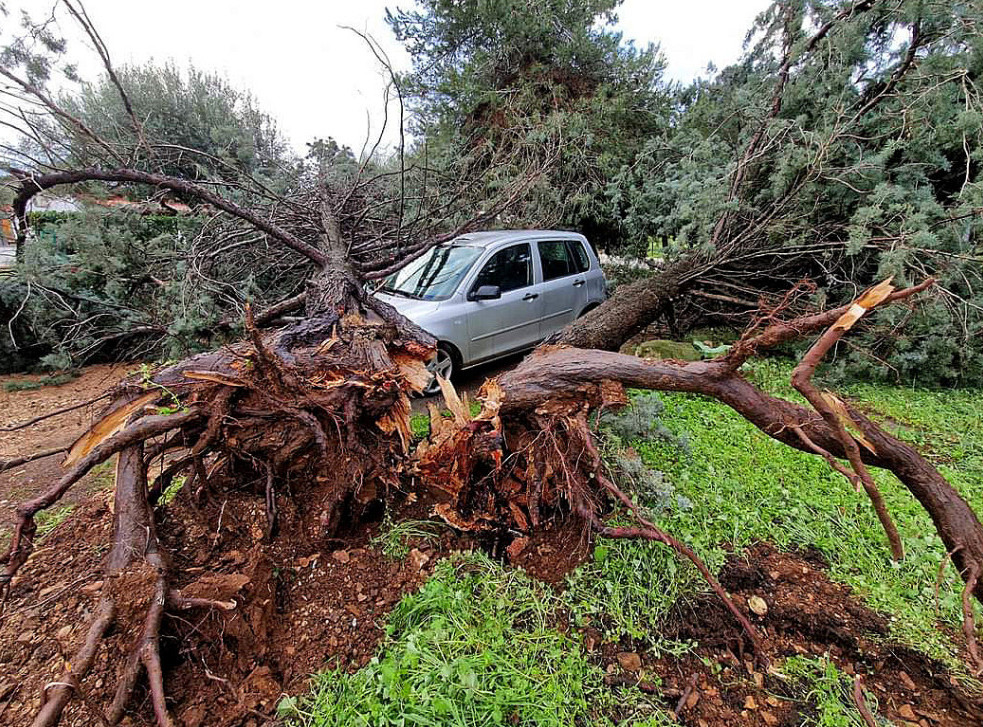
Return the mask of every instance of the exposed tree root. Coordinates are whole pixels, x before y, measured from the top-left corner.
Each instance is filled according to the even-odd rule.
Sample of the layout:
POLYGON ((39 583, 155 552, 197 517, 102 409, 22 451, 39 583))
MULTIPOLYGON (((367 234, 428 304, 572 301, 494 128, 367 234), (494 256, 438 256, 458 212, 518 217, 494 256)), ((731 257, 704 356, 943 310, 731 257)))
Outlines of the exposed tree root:
POLYGON ((153 507, 179 474, 187 473, 184 486, 197 488, 189 500, 217 496, 223 485, 258 479, 257 496, 262 497, 266 538, 275 537, 278 521, 278 481, 326 480, 319 521, 327 534, 347 517, 398 483, 408 437, 408 396, 428 383, 426 363, 432 351, 430 339, 404 322, 393 325, 371 305, 342 314, 331 312, 282 331, 269 342, 250 326, 252 342, 189 359, 146 380, 124 381, 102 419, 70 449, 66 474, 46 491, 18 508, 18 523, 8 551, 3 557, 5 589, 33 551, 36 513, 55 503, 95 465, 117 454, 113 546, 105 561, 103 597, 88 626, 86 639, 60 678, 49 686, 34 725, 56 725, 73 694, 82 694, 81 685, 111 625, 131 639, 117 673, 115 695, 105 711, 95 707, 99 720, 112 725, 124 720, 141 677, 146 682, 157 725, 170 726, 159 644, 165 613, 197 609, 235 610, 235 601, 180 593, 173 585, 170 560, 157 536, 153 507), (148 472, 157 467, 160 475, 149 486, 148 472))
POLYGON ((32 454, 15 457, 5 460, 0 459, 0 472, 1 472, 41 459, 49 457, 66 452, 69 447, 58 447, 31 453, 32 454))
MULTIPOLYGON (((123 720, 143 677, 158 725, 170 725, 159 643, 165 614, 195 609, 238 613, 234 592, 180 592, 169 554, 158 538, 156 516, 163 517, 162 493, 183 473, 186 500, 194 512, 217 511, 212 547, 220 537, 225 506, 233 492, 256 500, 256 522, 236 525, 257 528, 266 544, 276 537, 282 513, 303 510, 302 524, 327 538, 393 489, 426 488, 437 501, 434 512, 456 528, 474 531, 531 533, 553 517, 570 513, 604 537, 657 540, 691 562, 741 625, 758 657, 764 654, 754 627, 693 550, 653 523, 606 474, 589 425, 590 413, 627 404, 624 386, 703 393, 727 403, 772 437, 824 458, 839 471, 863 483, 867 465, 890 468, 926 507, 964 580, 965 632, 971 655, 977 661, 971 596, 981 597, 983 530, 966 502, 922 457, 843 403, 831 418, 762 393, 739 374, 739 366, 758 350, 835 325, 848 308, 773 325, 741 342, 723 359, 690 363, 652 362, 605 352, 547 346, 482 391, 482 411, 474 418, 446 382, 441 382, 452 419, 433 411, 431 437, 409 456, 408 395, 429 383, 425 366, 434 342, 381 305, 370 302, 346 283, 323 283, 308 299, 332 300, 332 289, 349 301, 272 335, 262 335, 250 325, 250 342, 188 359, 145 380, 125 381, 103 418, 69 450, 67 474, 18 510, 19 522, 3 564, 5 589, 32 552, 36 513, 58 501, 91 467, 117 454, 113 547, 105 560, 103 596, 71 665, 48 689, 35 725, 54 725, 80 685, 111 625, 130 641, 117 674, 115 695, 105 711, 83 699, 109 725, 123 720), (608 519, 614 507, 625 507, 637 525, 612 525, 608 519), (852 473, 838 462, 841 456, 851 461, 852 473)), ((797 373, 797 384, 811 394, 809 379, 833 334, 817 343, 797 373)), ((908 297, 921 287, 887 294, 879 303, 908 297)))

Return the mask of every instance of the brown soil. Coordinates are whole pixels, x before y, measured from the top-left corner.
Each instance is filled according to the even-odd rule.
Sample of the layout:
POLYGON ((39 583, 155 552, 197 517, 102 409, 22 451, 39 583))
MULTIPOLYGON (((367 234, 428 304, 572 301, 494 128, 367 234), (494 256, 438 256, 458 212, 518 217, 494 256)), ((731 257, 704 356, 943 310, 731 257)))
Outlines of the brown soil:
MULTIPOLYGON (((127 364, 89 366, 84 369, 79 377, 61 386, 45 386, 39 389, 7 391, 2 384, 38 381, 42 376, 16 375, 0 378, 0 429, 78 403, 98 397, 134 367, 127 364)), ((26 429, 10 432, 0 431, 0 460, 68 445, 92 423, 106 402, 100 401, 92 405, 48 419, 26 429)), ((0 542, 5 542, 4 530, 9 528, 14 520, 14 508, 22 500, 57 480, 62 473, 60 465, 61 456, 55 455, 0 473, 0 542)), ((62 500, 62 504, 69 505, 83 500, 104 482, 97 472, 89 475, 62 500)))
POLYGON ((803 700, 803 689, 779 671, 782 658, 798 655, 828 657, 847 675, 860 677, 864 690, 876 696, 878 714, 901 726, 950 727, 983 724, 983 708, 978 697, 965 693, 945 666, 888 638, 888 619, 868 609, 847 587, 828 580, 821 559, 812 553, 785 554, 766 544, 759 544, 726 564, 719 579, 759 629, 770 665, 764 667, 741 649, 744 641, 739 627, 718 600, 709 596, 678 606, 662 637, 698 643, 694 651, 681 657, 655 656, 647 643, 600 644, 597 630, 589 628, 583 631, 584 646, 597 651, 597 658, 607 671, 606 683, 617 689, 636 688, 660 697, 670 709, 677 709, 681 724, 714 727, 737 725, 791 726, 803 724, 815 711, 815 705, 803 700), (767 611, 759 616, 748 607, 753 596, 764 600, 767 611))
MULTIPOLYGON (((167 617, 161 647, 170 709, 181 726, 267 724, 281 695, 303 693, 309 674, 329 666, 353 671, 366 663, 379 647, 384 619, 396 602, 422 584, 438 559, 453 550, 481 547, 558 588, 567 573, 590 556, 593 542, 573 519, 551 524, 525 541, 487 535, 470 537, 442 528, 436 537, 411 542, 408 557, 389 559, 372 542, 379 513, 364 513, 369 525, 356 532, 328 538, 318 526, 320 492, 314 483, 292 483, 295 493, 281 512, 280 536, 270 541, 264 531, 263 501, 252 483, 245 482, 196 497, 183 490, 164 512, 159 529, 163 546, 173 554, 177 585, 185 595, 238 602, 232 612, 190 610, 167 617)), ((765 599, 767 614, 750 616, 760 627, 771 663, 793 654, 828 654, 845 673, 863 675, 863 686, 878 697, 880 713, 899 723, 925 727, 978 724, 979 712, 940 663, 886 641, 887 622, 827 577, 815 555, 781 553, 761 544, 725 566, 720 579, 745 611, 752 595, 765 599)), ((97 487, 86 495, 72 493, 79 504, 71 517, 46 537, 16 579, 0 623, 0 724, 24 724, 37 708, 45 685, 60 675, 66 655, 73 654, 103 588, 119 594, 120 609, 144 607, 150 581, 131 570, 124 581, 102 584, 100 563, 111 540, 111 490, 97 487)), ((662 636, 699 642, 696 650, 680 658, 655 656, 650 643, 602 643, 596 628, 582 629, 583 643, 608 673, 607 682, 612 690, 642 689, 673 709, 680 701, 679 722, 698 726, 801 724, 812 705, 792 698, 802 694, 778 673, 752 664, 738 627, 717 599, 709 597, 679 605, 662 636)), ((19 421, 98 394, 124 372, 126 367, 92 367, 77 380, 60 387, 6 394, 3 423, 19 421)), ((91 705, 110 703, 119 662, 136 636, 128 628, 109 632, 94 667, 62 721, 63 725, 100 725, 91 705)), ((69 442, 88 422, 93 413, 82 409, 3 440, 4 455, 69 442)), ((9 505, 47 484, 58 471, 57 457, 0 476, 0 495, 9 505)), ((428 517, 430 504, 418 501, 405 504, 395 514, 396 519, 428 517)), ((130 725, 148 724, 152 713, 145 695, 128 716, 130 725)), ((140 624, 139 613, 119 623, 140 624)))

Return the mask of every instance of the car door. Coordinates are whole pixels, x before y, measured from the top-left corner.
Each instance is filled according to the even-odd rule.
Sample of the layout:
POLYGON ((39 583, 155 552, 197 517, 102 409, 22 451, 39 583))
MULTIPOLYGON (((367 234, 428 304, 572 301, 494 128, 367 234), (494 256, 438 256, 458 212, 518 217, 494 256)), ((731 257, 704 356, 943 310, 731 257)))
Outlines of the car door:
POLYGON ((542 297, 535 281, 531 245, 527 243, 519 243, 504 248, 496 252, 486 261, 468 290, 469 360, 473 362, 535 345, 539 337, 539 322, 542 306, 542 297), (501 298, 488 300, 473 300, 470 295, 479 288, 488 285, 499 286, 501 298))
POLYGON ((537 243, 541 273, 543 306, 539 335, 543 338, 561 329, 574 319, 587 303, 587 294, 584 275, 579 272, 578 265, 566 240, 544 240, 537 243))

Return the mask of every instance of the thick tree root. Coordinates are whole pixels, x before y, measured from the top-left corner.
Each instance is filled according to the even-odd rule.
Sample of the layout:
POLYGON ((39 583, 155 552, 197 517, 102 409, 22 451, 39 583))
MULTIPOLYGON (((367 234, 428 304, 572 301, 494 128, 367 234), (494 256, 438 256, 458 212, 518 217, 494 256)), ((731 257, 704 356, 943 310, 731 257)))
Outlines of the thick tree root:
POLYGON ((158 539, 153 509, 164 491, 184 472, 190 504, 219 495, 222 487, 242 488, 242 482, 260 481, 254 492, 264 504, 266 541, 275 536, 279 520, 278 481, 322 481, 333 483, 321 501, 324 533, 341 524, 350 502, 384 496, 388 487, 397 483, 408 439, 408 395, 427 384, 426 361, 432 351, 426 338, 398 338, 406 330, 372 317, 372 308, 344 319, 335 313, 282 331, 271 344, 251 329, 252 342, 195 357, 156 374, 151 381, 125 381, 102 419, 69 450, 67 472, 45 492, 18 507, 18 521, 12 542, 2 559, 4 592, 34 549, 35 515, 60 500, 93 466, 118 455, 114 501, 113 545, 104 563, 103 597, 87 628, 85 640, 60 678, 48 686, 35 726, 55 726, 73 696, 79 696, 98 721, 115 726, 125 718, 141 679, 146 685, 157 725, 172 726, 160 653, 161 632, 167 613, 196 609, 235 610, 235 601, 184 594, 174 588, 170 559, 158 539), (82 684, 111 626, 114 634, 133 634, 118 668, 114 697, 105 708, 90 703, 82 684), (148 471, 159 467, 160 474, 151 487, 148 471))

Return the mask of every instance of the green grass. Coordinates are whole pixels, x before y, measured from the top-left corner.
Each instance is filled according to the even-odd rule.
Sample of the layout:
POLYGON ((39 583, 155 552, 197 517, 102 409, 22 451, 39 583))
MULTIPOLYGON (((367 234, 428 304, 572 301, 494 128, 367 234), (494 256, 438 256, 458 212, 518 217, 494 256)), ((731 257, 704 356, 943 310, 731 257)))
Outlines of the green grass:
MULTIPOLYGON (((424 413, 416 413, 410 415, 410 427, 412 435, 415 440, 420 440, 430 435, 430 418, 428 414, 424 413)), ((476 416, 481 410, 481 405, 475 401, 469 401, 469 408, 471 416, 476 416)), ((449 418, 453 416, 451 412, 445 409, 441 411, 441 415, 449 418)))
MULTIPOLYGON (((814 715, 806 715, 802 724, 806 727, 867 727, 853 701, 853 680, 837 668, 833 662, 826 658, 796 656, 785 659, 780 671, 805 694, 805 700, 813 709, 814 715)), ((877 701, 873 694, 864 689, 864 701, 878 724, 891 725, 889 721, 877 715, 877 701)))
MULTIPOLYGON (((353 675, 328 670, 316 676, 310 696, 284 705, 303 725, 370 724, 536 725, 604 723, 617 715, 623 724, 669 725, 668 717, 633 689, 616 695, 624 710, 613 708, 613 695, 575 641, 559 628, 568 613, 576 626, 590 623, 612 638, 631 636, 649 640, 656 652, 673 654, 687 650, 691 645, 659 639, 660 626, 673 603, 706 589, 698 575, 663 545, 632 541, 602 541, 596 546, 593 558, 570 576, 564 593, 552 594, 520 574, 476 555, 443 562, 418 594, 405 597, 388 619, 387 637, 375 660, 353 675)), ((933 583, 945 550, 924 510, 892 475, 877 470, 874 474, 903 537, 908 557, 901 564, 892 563, 885 538, 867 499, 817 457, 798 452, 768 438, 726 406, 697 395, 664 394, 660 421, 669 432, 630 442, 648 467, 659 470, 689 505, 664 509, 646 501, 656 522, 690 545, 716 570, 729 554, 762 539, 784 549, 812 546, 821 551, 830 564, 830 577, 848 584, 874 608, 890 616, 891 637, 961 669, 958 658, 961 580, 950 568, 935 600, 933 583)), ((919 446, 978 511, 983 509, 983 390, 943 392, 864 384, 839 389, 901 438, 919 446)), ((850 727, 861 723, 849 697, 848 680, 827 660, 795 658, 778 665, 814 713, 813 724, 823 727, 850 727)), ((791 365, 769 360, 755 364, 747 375, 771 393, 798 400, 788 383, 791 365)), ((410 537, 425 537, 431 526, 410 522, 384 530, 377 545, 402 554, 410 537)))
MULTIPOLYGON (((351 725, 506 725, 515 724, 566 727, 573 724, 603 724, 614 705, 612 693, 603 687, 603 672, 584 657, 578 642, 557 628, 555 617, 557 602, 552 592, 516 570, 508 569, 477 553, 441 561, 432 577, 418 593, 405 597, 389 617, 387 641, 380 655, 353 675, 329 670, 315 676, 312 695, 299 704, 291 701, 281 706, 281 713, 293 714, 298 723, 312 727, 351 725)), ((620 697, 625 706, 654 727, 657 707, 646 704, 639 693, 620 697)))
MULTIPOLYGON (((935 627, 938 620, 958 631, 961 620, 961 582, 951 569, 940 591, 938 612, 934 595, 935 574, 946 552, 923 508, 889 472, 873 471, 905 543, 907 557, 899 565, 890 560, 887 542, 865 494, 859 494, 820 458, 793 450, 767 437, 726 406, 697 395, 664 395, 663 423, 676 434, 688 433, 689 454, 661 440, 633 443, 647 465, 660 470, 693 507, 656 515, 656 522, 691 545, 715 570, 724 563, 728 546, 739 549, 759 540, 768 541, 783 549, 815 546, 829 559, 831 576, 853 587, 871 606, 892 616, 892 635, 934 656, 954 663, 953 640, 935 627)), ((889 419, 898 437, 932 449, 942 472, 978 510, 983 504, 983 391, 938 392, 859 384, 843 392, 889 419)), ((674 599, 699 586, 690 567, 679 564, 664 546, 627 542, 605 545, 610 555, 583 568, 571 580, 570 600, 574 613, 581 615, 604 614, 613 632, 635 635, 653 631, 674 599)), ((788 383, 789 365, 762 361, 750 373, 757 383, 774 393, 794 399, 788 383)))
POLYGON ((392 523, 387 516, 387 520, 383 524, 382 531, 372 541, 372 545, 378 548, 388 557, 401 560, 407 557, 411 549, 410 540, 434 540, 438 538, 441 531, 449 527, 446 523, 427 520, 405 520, 398 523, 392 523))
POLYGON ((47 376, 37 380, 25 380, 9 381, 4 383, 3 387, 6 392, 12 392, 30 390, 38 390, 45 386, 59 386, 69 382, 77 378, 79 374, 75 372, 66 372, 58 374, 47 376))
POLYGON ((35 517, 37 528, 36 534, 38 539, 42 539, 49 534, 63 522, 65 521, 74 509, 75 505, 65 505, 38 512, 35 517))

